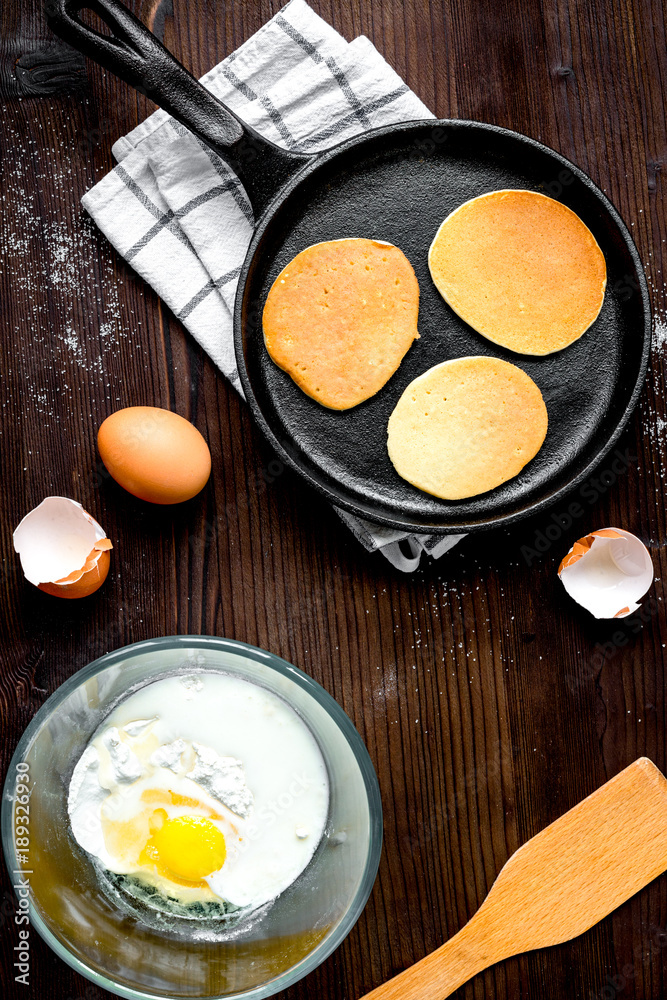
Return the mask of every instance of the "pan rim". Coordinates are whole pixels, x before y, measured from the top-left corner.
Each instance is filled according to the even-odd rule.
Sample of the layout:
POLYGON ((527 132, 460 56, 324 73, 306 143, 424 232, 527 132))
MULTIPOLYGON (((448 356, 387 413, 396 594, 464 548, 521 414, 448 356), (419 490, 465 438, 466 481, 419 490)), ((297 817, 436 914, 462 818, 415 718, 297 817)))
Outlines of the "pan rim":
POLYGON ((314 155, 277 193, 257 222, 240 274, 234 309, 234 339, 237 367, 244 394, 256 423, 280 460, 334 506, 380 526, 416 534, 441 536, 486 531, 509 526, 549 509, 587 480, 620 439, 637 405, 646 377, 650 355, 652 328, 652 314, 648 286, 639 254, 629 230, 618 211, 600 188, 586 173, 556 150, 522 133, 497 125, 473 120, 432 118, 396 123, 364 132, 314 155), (289 195, 314 172, 341 153, 384 135, 439 128, 479 130, 515 140, 554 159, 563 168, 571 171, 599 202, 614 224, 632 260, 636 272, 643 313, 643 341, 640 364, 632 390, 618 422, 592 458, 574 477, 546 497, 543 492, 533 503, 529 497, 523 509, 478 520, 452 522, 450 515, 447 523, 416 523, 384 508, 365 510, 359 502, 338 495, 300 463, 278 438, 269 424, 255 395, 245 360, 242 317, 248 277, 258 246, 273 221, 276 210, 289 195))

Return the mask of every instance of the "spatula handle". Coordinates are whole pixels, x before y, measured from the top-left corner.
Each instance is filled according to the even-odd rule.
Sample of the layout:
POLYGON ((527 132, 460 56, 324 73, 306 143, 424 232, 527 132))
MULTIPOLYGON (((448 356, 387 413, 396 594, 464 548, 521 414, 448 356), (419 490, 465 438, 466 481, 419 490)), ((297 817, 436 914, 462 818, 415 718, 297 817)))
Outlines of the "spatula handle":
POLYGON ((556 945, 583 933, 667 869, 667 780, 649 759, 640 758, 520 847, 503 866, 486 899, 468 924, 442 947, 368 995, 362 1000, 443 1000, 475 974, 497 962, 526 951, 556 945))
POLYGON ((477 919, 480 910, 471 921, 441 947, 395 977, 365 996, 361 1000, 444 1000, 477 973, 493 964, 501 958, 483 933, 485 927, 477 919))

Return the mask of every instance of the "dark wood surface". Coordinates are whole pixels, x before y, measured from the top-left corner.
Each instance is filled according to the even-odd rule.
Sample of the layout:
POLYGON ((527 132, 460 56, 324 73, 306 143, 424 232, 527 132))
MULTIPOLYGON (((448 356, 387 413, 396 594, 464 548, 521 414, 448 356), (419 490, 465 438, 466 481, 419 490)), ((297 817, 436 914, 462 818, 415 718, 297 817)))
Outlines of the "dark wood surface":
MULTIPOLYGON (((665 518, 664 480, 667 457, 664 349, 658 336, 642 401, 620 447, 631 455, 627 468, 536 558, 521 555, 554 521, 547 515, 505 533, 470 537, 452 553, 406 577, 363 550, 330 509, 290 474, 262 477, 272 457, 251 423, 245 406, 158 298, 116 255, 80 209, 79 196, 112 166, 111 143, 151 112, 148 100, 50 40, 36 0, 3 0, 0 51, 0 271, 2 280, 0 358, 2 532, 0 709, 3 770, 31 716, 58 685, 96 656, 129 642, 171 633, 205 633, 238 638, 280 654, 318 679, 349 713, 365 740, 381 781, 386 830, 380 874, 366 911, 344 945, 316 972, 284 996, 353 1000, 431 950, 459 929, 479 906, 504 861, 521 843, 641 754, 665 770, 665 518), (96 427, 111 410, 132 403, 169 407, 195 421, 212 446, 213 475, 201 498, 175 510, 146 509, 101 475, 95 448, 96 427), (115 544, 110 578, 97 596, 78 603, 53 600, 23 581, 10 535, 21 515, 53 492, 73 496, 98 517, 115 544), (558 561, 578 536, 609 523, 637 532, 651 548, 657 576, 643 619, 599 624, 568 599, 556 575, 558 561)), ((546 142, 582 167, 605 190, 633 231, 650 283, 659 334, 666 304, 662 270, 667 226, 661 170, 667 154, 664 95, 667 84, 666 12, 659 0, 404 0, 316 0, 314 7, 349 39, 364 32, 437 116, 475 118, 511 127, 546 142)), ((458 994, 470 998, 661 998, 667 995, 667 874, 581 938, 557 948, 520 957, 479 976, 458 994)), ((281 5, 267 0, 134 0, 133 8, 197 76, 253 34, 281 5)), ((28 989, 13 982, 13 898, 3 870, 0 939, 2 997, 59 1000, 107 995, 69 970, 32 934, 32 981, 28 989)))

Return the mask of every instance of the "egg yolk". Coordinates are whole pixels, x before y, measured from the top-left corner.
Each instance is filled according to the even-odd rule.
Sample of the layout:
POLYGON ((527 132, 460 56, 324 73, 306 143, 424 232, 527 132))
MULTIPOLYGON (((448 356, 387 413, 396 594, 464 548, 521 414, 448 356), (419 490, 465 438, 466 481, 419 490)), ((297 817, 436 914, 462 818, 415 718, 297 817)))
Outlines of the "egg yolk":
POLYGON ((178 880, 195 883, 221 868, 226 858, 226 846, 223 834, 208 818, 197 816, 182 816, 165 820, 158 829, 155 829, 151 838, 146 845, 145 854, 167 874, 173 875, 178 880))

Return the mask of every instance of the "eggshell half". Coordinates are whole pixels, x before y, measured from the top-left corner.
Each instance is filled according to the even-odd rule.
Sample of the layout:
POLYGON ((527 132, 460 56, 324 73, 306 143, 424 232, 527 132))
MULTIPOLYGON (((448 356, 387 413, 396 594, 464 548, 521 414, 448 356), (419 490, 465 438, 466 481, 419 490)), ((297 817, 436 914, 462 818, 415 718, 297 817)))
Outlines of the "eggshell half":
POLYGON ((179 503, 188 500, 201 491, 210 476, 211 458, 208 446, 202 435, 189 421, 177 414, 159 407, 137 406, 120 410, 109 416, 101 425, 98 432, 98 449, 103 462, 111 476, 127 491, 143 500, 162 505, 179 503))
POLYGON ((109 552, 112 544, 99 524, 77 502, 65 497, 53 496, 47 498, 25 516, 16 529, 13 537, 15 550, 19 555, 23 571, 28 581, 51 595, 70 599, 87 596, 99 589, 108 574, 110 562, 109 552))
POLYGON ((628 616, 639 608, 639 599, 647 592, 653 581, 654 570, 650 554, 641 540, 631 533, 619 528, 603 528, 592 532, 577 541, 562 561, 558 571, 560 579, 569 595, 598 619, 620 618, 628 616))

